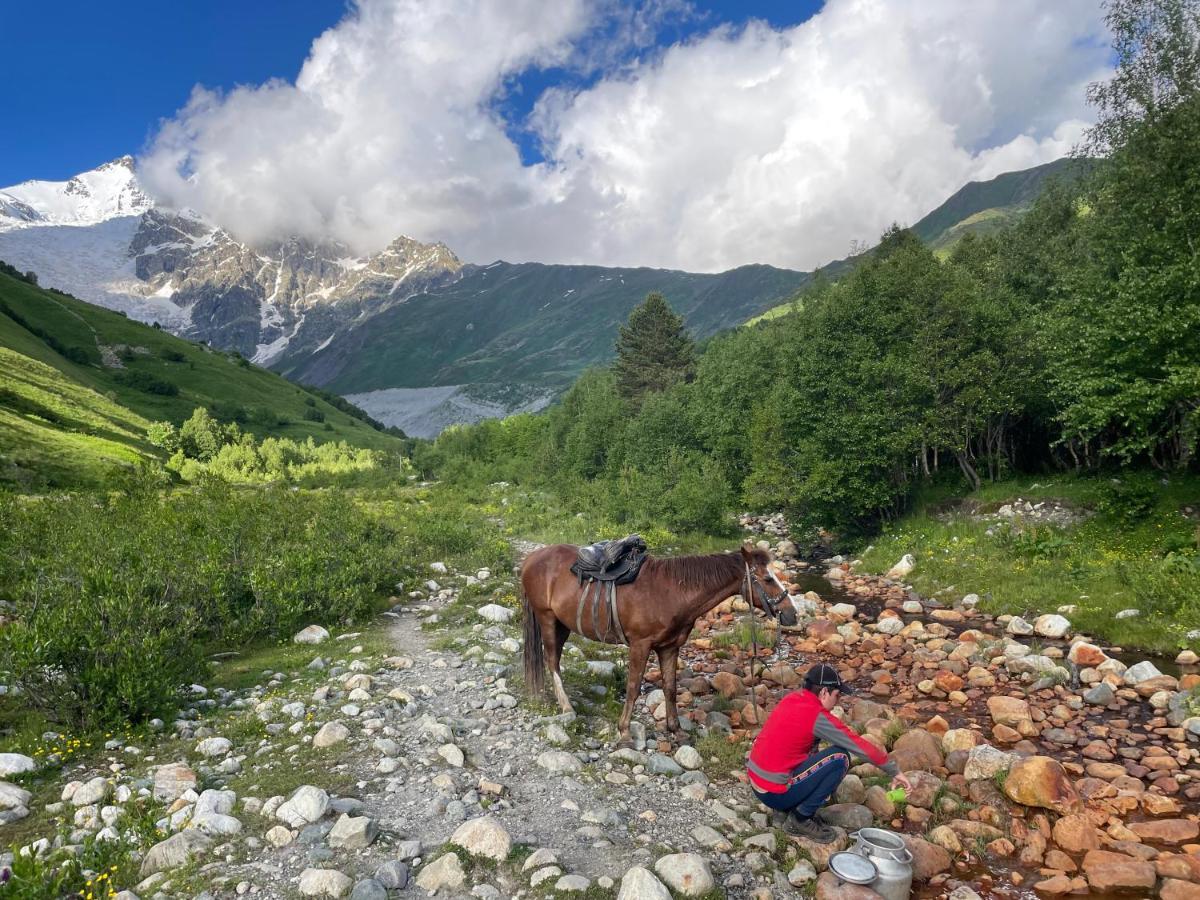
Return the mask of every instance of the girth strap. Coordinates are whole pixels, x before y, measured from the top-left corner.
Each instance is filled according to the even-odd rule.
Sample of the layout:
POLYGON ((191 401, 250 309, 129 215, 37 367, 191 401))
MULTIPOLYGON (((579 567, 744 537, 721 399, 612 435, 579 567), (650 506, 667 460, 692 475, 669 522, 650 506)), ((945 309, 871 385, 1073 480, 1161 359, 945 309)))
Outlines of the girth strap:
POLYGON ((599 582, 590 580, 585 583, 577 605, 576 625, 575 632, 586 637, 582 622, 585 608, 591 594, 591 622, 594 639, 601 642, 628 644, 620 619, 617 606, 617 585, 612 582, 599 582), (601 611, 602 598, 607 610, 607 627, 601 630, 601 611))

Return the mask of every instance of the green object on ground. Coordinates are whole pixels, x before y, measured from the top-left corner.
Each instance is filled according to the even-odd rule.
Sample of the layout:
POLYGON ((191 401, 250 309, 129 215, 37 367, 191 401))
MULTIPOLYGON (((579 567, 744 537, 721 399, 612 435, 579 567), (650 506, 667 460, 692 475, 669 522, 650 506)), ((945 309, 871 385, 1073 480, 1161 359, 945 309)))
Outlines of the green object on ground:
POLYGON ((894 803, 904 802, 906 799, 906 791, 902 788, 898 788, 888 792, 886 797, 894 803))

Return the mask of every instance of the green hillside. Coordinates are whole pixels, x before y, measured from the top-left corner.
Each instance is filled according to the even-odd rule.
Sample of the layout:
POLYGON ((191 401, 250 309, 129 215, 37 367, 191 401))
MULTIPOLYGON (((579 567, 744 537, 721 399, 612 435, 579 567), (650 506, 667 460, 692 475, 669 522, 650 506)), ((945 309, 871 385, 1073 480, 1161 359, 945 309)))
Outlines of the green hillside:
POLYGON ((611 360, 617 328, 650 291, 661 291, 682 316, 694 337, 700 338, 733 327, 792 295, 807 281, 808 275, 758 264, 712 275, 646 268, 630 269, 500 262, 484 267, 472 267, 458 282, 417 296, 372 317, 334 339, 326 348, 306 358, 281 364, 280 370, 297 381, 323 385, 342 394, 385 388, 469 384, 533 384, 551 388, 568 385, 584 368, 611 360))
POLYGON ((273 436, 321 442, 343 440, 355 446, 377 449, 399 449, 399 441, 271 372, 251 365, 236 355, 215 351, 58 292, 45 290, 0 271, 0 482, 28 486, 97 486, 112 469, 131 465, 153 453, 144 433, 150 421, 184 422, 196 407, 206 407, 258 437, 273 436))

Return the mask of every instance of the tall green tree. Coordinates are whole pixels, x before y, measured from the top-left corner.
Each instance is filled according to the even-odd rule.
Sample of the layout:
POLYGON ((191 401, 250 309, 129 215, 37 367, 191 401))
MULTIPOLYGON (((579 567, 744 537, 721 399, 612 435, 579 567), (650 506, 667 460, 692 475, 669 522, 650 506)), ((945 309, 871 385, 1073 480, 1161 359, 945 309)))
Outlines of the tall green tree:
POLYGON ((613 367, 618 390, 623 398, 638 403, 646 394, 663 390, 688 378, 693 370, 695 354, 694 343, 686 331, 681 317, 675 313, 661 293, 652 292, 631 313, 625 325, 621 326, 616 344, 617 357, 613 367))
POLYGON ((1091 141, 1110 150, 1109 160, 1089 186, 1079 223, 1090 250, 1066 275, 1063 297, 1048 324, 1054 351, 1047 356, 1064 426, 1082 441, 1098 443, 1106 454, 1126 462, 1145 458, 1161 468, 1187 466, 1196 456, 1200 411, 1200 207, 1200 169, 1194 160, 1200 138, 1200 4, 1197 0, 1124 0, 1110 4, 1108 17, 1119 59, 1113 80, 1090 90, 1100 115, 1091 141))

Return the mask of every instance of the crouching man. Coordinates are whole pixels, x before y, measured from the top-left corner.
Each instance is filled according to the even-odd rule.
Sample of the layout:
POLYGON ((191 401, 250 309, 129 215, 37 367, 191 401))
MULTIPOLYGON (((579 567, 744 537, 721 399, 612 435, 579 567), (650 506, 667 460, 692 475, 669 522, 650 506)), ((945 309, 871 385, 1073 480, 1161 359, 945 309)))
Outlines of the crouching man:
POLYGON ((860 737, 830 712, 849 689, 832 665, 816 664, 805 675, 803 688, 785 696, 769 715, 750 752, 748 764, 749 780, 758 798, 771 809, 790 814, 784 828, 790 833, 821 843, 833 842, 837 834, 820 818, 819 809, 834 792, 849 770, 851 757, 866 758, 893 778, 892 784, 911 791, 911 785, 885 751, 860 737), (830 744, 825 750, 817 749, 821 741, 830 744))

